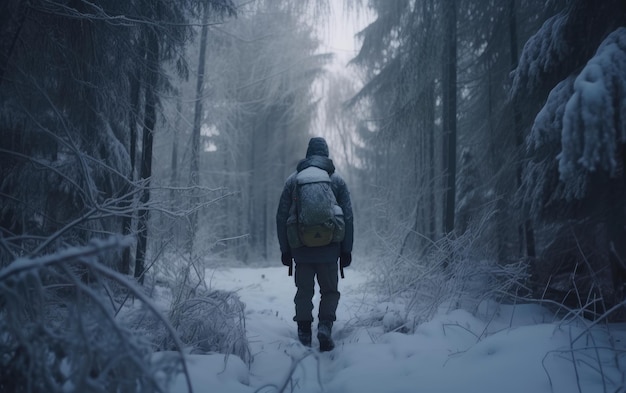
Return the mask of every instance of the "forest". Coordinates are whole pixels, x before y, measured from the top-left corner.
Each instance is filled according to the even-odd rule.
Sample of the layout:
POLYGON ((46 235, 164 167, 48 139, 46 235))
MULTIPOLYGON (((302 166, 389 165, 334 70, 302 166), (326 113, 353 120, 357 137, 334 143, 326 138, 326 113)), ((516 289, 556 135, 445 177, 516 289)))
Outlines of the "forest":
POLYGON ((0 5, 0 392, 163 391, 163 376, 186 370, 183 349, 233 354, 247 363, 253 361, 245 336, 245 306, 234 292, 211 289, 209 275, 213 268, 281 266, 274 217, 284 182, 304 156, 309 138, 322 135, 328 142, 331 157, 350 189, 355 219, 354 260, 372 271, 371 287, 382 299, 401 299, 406 317, 400 331, 408 334, 433 317, 442 303, 472 312, 486 299, 505 304, 540 304, 558 315, 582 317, 595 325, 626 321, 626 2, 619 0, 345 0, 178 0, 4 0, 0 5), (348 14, 368 14, 369 21, 354 37, 358 48, 338 72, 336 55, 322 49, 321 34, 333 8, 348 14))

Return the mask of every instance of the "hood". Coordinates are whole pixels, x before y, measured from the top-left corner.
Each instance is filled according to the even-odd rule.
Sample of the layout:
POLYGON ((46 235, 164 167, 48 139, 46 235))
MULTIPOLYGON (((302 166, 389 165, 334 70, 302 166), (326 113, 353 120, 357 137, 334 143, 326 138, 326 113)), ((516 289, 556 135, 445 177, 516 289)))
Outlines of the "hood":
POLYGON ((314 155, 329 157, 329 151, 328 146, 324 138, 320 137, 312 137, 309 142, 306 154, 306 159, 314 155))
POLYGON ((327 157, 318 155, 311 155, 311 156, 300 161, 297 166, 297 173, 307 168, 313 166, 325 170, 330 176, 335 172, 335 168, 332 160, 327 157))

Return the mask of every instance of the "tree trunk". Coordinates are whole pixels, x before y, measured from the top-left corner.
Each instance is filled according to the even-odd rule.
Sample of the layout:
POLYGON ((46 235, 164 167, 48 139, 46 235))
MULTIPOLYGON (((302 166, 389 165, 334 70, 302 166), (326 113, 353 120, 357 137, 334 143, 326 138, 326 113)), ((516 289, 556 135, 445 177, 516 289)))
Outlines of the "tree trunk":
MULTIPOLYGON (((610 248, 609 255, 609 260, 611 267, 611 276, 613 280, 613 293, 610 300, 610 304, 616 304, 624 300, 626 293, 626 244, 623 239, 626 239, 626 209, 623 202, 626 191, 626 176, 622 171, 621 179, 617 180, 609 185, 608 200, 608 207, 605 211, 605 221, 607 225, 610 248)), ((618 150, 619 152, 618 157, 622 164, 622 168, 626 167, 626 144, 621 144, 618 150)), ((622 306, 621 311, 614 316, 615 320, 620 320, 622 321, 626 319, 626 312, 622 306)))
MULTIPOLYGON (((208 9, 205 9, 203 17, 203 23, 201 31, 200 50, 198 65, 198 75, 196 89, 194 120, 192 134, 192 138, 189 186, 193 188, 199 186, 199 167, 200 143, 203 109, 204 77, 205 72, 206 54, 208 30, 208 9)), ((194 207, 199 203, 198 196, 198 189, 192 191, 190 224, 187 242, 188 242, 188 251, 191 258, 193 252, 194 238, 197 231, 198 219, 198 212, 194 207)))
POLYGON ((150 197, 150 179, 152 172, 152 160, 153 138, 154 129, 156 122, 156 92, 158 79, 159 61, 159 44, 156 32, 148 29, 147 34, 147 48, 146 56, 147 64, 146 71, 144 123, 142 139, 142 152, 140 178, 144 181, 143 186, 145 187, 140 200, 141 204, 141 208, 138 215, 138 238, 134 276, 139 279, 139 283, 143 285, 144 279, 145 260, 148 238, 148 229, 147 225, 149 217, 149 210, 147 207, 150 197))
POLYGON ((428 88, 427 99, 429 104, 424 126, 427 133, 427 156, 428 178, 428 205, 430 206, 428 216, 428 236, 432 242, 436 241, 436 223, 437 219, 436 188, 437 181, 435 175, 436 164, 435 155, 435 132, 434 128, 435 124, 435 99, 435 89, 434 82, 431 82, 428 88))
POLYGON ((11 57, 16 45, 30 7, 26 1, 14 0, 5 0, 5 3, 1 10, 0 21, 0 85, 1 85, 11 57))
MULTIPOLYGON (((182 107, 181 103, 179 98, 177 105, 177 111, 178 115, 174 127, 173 132, 173 136, 171 158, 171 167, 170 182, 170 186, 175 188, 179 186, 178 154, 179 144, 179 140, 178 142, 182 107)), ((176 200, 176 195, 175 190, 172 189, 170 193, 170 201, 173 205, 177 205, 179 201, 176 200)))
MULTIPOLYGON (((510 0, 509 17, 510 36, 511 62, 512 69, 516 68, 518 64, 518 56, 516 10, 515 0, 510 0)), ((520 225, 519 231, 520 245, 524 244, 526 251, 526 256, 531 257, 536 257, 534 231, 532 227, 532 223, 530 219, 524 219, 524 223, 520 225)), ((519 155, 524 147, 524 135, 522 127, 522 122, 521 113, 518 105, 514 101, 513 106, 514 117, 513 115, 516 146, 516 150, 519 155)), ((517 182, 515 186, 520 187, 522 182, 522 161, 517 162, 516 175, 517 182)))
MULTIPOLYGON (((130 140, 129 144, 131 168, 130 169, 129 180, 131 184, 134 182, 135 176, 135 166, 137 138, 137 121, 139 102, 139 94, 140 88, 139 71, 131 76, 130 85, 131 89, 129 121, 130 140)), ((126 247, 123 252, 118 269, 121 274, 130 274, 130 263, 131 257, 130 248, 126 247)), ((122 232, 124 236, 130 235, 132 231, 132 223, 133 215, 129 213, 123 218, 122 227, 122 232)), ((130 196, 126 202, 132 202, 135 196, 130 196)))
POLYGON ((447 7, 445 18, 446 20, 444 58, 443 114, 444 152, 444 174, 446 181, 444 219, 444 229, 446 236, 454 231, 455 213, 456 175, 456 108, 457 104, 456 97, 457 71, 456 16, 456 0, 451 0, 445 3, 447 7))

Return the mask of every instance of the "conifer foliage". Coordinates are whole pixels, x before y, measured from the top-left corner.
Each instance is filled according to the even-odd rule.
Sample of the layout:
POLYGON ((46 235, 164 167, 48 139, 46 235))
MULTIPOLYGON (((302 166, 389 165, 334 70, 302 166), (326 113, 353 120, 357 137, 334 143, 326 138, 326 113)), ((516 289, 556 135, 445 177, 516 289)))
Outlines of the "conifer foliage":
MULTIPOLYGON (((477 253, 501 266, 523 262, 532 275, 522 293, 587 310, 592 316, 623 302, 626 261, 624 150, 625 77, 624 32, 626 13, 623 2, 555 1, 516 0, 501 2, 462 0, 443 2, 414 0, 389 2, 365 1, 375 15, 373 21, 359 33, 363 45, 354 61, 366 74, 365 84, 349 103, 362 103, 370 110, 358 132, 363 144, 359 187, 367 205, 376 207, 376 213, 367 215, 368 227, 376 229, 376 241, 384 244, 385 252, 380 256, 393 270, 397 264, 425 261, 443 236, 452 242, 480 222, 481 234, 475 243, 477 253)), ((462 259, 450 252, 442 258, 443 271, 462 259)))

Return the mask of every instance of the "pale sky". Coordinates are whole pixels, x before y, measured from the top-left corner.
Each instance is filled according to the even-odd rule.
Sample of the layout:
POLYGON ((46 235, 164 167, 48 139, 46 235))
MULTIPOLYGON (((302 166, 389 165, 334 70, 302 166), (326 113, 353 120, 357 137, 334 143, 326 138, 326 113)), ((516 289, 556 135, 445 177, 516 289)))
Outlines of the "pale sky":
MULTIPOLYGON (((329 94, 345 94, 346 92, 331 89, 334 82, 333 76, 353 81, 355 85, 354 94, 358 90, 358 86, 362 83, 359 71, 355 66, 348 66, 349 61, 357 55, 361 44, 355 35, 366 26, 373 18, 373 14, 362 11, 352 10, 348 11, 344 9, 344 0, 331 0, 331 14, 328 23, 318 26, 318 34, 323 43, 319 49, 319 53, 331 53, 335 55, 333 62, 326 67, 329 71, 324 78, 320 78, 315 85, 314 88, 321 101, 318 107, 318 116, 312 125, 311 136, 323 136, 328 140, 331 157, 338 167, 344 167, 348 164, 354 165, 356 159, 353 155, 353 145, 355 145, 353 131, 355 126, 354 119, 354 113, 346 114, 347 118, 352 120, 327 122, 326 110, 329 94)), ((349 99, 350 95, 339 99, 349 99)), ((344 176, 348 175, 347 171, 344 176)))
POLYGON ((348 11, 344 9, 344 1, 335 0, 331 2, 331 11, 330 20, 327 26, 320 27, 320 37, 324 43, 320 49, 324 53, 331 52, 336 54, 336 66, 343 67, 356 55, 360 46, 360 42, 355 38, 355 34, 366 26, 368 22, 368 14, 362 11, 358 12, 354 10, 348 11))

